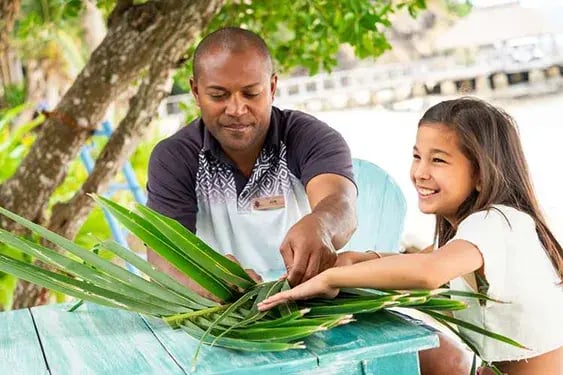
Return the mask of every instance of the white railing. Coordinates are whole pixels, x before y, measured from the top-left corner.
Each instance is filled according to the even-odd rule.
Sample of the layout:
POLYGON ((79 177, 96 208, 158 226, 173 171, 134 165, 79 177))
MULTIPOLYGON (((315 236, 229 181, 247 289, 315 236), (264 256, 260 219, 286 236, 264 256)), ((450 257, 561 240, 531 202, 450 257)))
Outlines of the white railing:
MULTIPOLYGON (((373 102, 373 96, 387 92, 387 101, 399 100, 412 94, 412 88, 416 85, 429 87, 448 81, 460 81, 486 77, 499 73, 506 74, 521 72, 541 71, 551 67, 563 66, 563 34, 549 34, 538 36, 509 40, 494 46, 484 46, 471 53, 457 53, 418 60, 410 63, 375 65, 309 76, 283 78, 279 81, 276 96, 276 105, 286 108, 303 108, 311 105, 324 108, 340 108, 353 105, 365 105, 373 102), (402 91, 403 94, 388 94, 402 91)), ((159 112, 161 116, 181 116, 178 106, 178 102, 190 102, 193 98, 188 94, 171 96, 163 102, 159 112)))

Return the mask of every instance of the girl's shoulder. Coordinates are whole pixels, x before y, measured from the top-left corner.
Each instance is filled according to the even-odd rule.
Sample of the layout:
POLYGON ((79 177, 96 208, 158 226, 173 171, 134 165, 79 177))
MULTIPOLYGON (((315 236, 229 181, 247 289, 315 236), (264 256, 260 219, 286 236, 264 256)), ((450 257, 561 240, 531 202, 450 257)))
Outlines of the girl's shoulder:
POLYGON ((486 226, 487 229, 492 230, 505 230, 510 231, 528 229, 533 229, 535 233, 535 221, 530 215, 525 212, 510 206, 497 204, 483 210, 472 213, 460 222, 459 228, 470 226, 486 226))

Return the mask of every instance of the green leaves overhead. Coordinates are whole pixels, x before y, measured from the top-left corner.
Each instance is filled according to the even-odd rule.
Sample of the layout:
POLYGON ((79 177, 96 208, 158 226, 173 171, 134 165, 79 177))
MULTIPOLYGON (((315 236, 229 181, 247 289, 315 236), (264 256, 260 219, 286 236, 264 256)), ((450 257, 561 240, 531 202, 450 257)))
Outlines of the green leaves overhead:
MULTIPOLYGON (((378 56, 391 48, 384 31, 391 26, 390 16, 404 8, 408 10, 412 16, 426 7, 425 0, 386 1, 360 0, 306 0, 280 1, 266 0, 264 1, 229 1, 212 21, 203 35, 224 26, 239 26, 250 29, 264 38, 276 62, 277 70, 287 72, 290 68, 305 67, 311 76, 321 71, 331 71, 337 64, 337 55, 342 44, 347 44, 353 47, 356 56, 362 58, 378 56)), ((182 87, 189 88, 188 79, 191 75, 191 62, 178 72, 176 78, 182 87)), ((192 56, 193 46, 187 53, 192 56)))

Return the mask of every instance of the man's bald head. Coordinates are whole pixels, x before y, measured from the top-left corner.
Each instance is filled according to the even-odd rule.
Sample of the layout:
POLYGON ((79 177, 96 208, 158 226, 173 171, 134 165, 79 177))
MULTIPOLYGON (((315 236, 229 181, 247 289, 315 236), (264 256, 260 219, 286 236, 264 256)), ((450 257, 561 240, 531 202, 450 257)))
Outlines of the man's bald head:
POLYGON ((204 68, 202 64, 203 60, 208 56, 213 53, 225 51, 233 53, 241 53, 252 49, 258 53, 264 60, 268 75, 273 74, 273 68, 272 57, 264 40, 256 34, 247 30, 235 27, 226 27, 215 31, 207 35, 199 44, 195 50, 193 58, 193 76, 195 80, 204 68))

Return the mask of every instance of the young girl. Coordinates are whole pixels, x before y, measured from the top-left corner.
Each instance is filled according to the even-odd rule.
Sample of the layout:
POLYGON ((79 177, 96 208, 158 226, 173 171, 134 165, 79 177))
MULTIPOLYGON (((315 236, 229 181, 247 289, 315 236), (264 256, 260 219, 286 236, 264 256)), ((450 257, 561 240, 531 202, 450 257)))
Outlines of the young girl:
POLYGON ((454 312, 455 317, 509 337, 527 346, 530 350, 521 349, 469 331, 463 332, 475 342, 483 360, 494 364, 502 371, 511 375, 523 374, 562 375, 563 339, 563 250, 546 225, 535 197, 516 127, 509 115, 480 100, 467 98, 441 102, 428 110, 419 122, 411 170, 411 179, 418 193, 420 211, 436 215, 436 252, 382 257, 387 254, 347 252, 339 254, 338 267, 329 269, 299 286, 266 299, 259 307, 265 310, 285 301, 324 297, 334 298, 343 287, 361 287, 383 289, 435 289, 450 281, 451 289, 476 291, 479 283, 492 298, 511 303, 506 304, 487 302, 484 306, 473 300, 463 300, 469 304, 467 309, 454 312))

